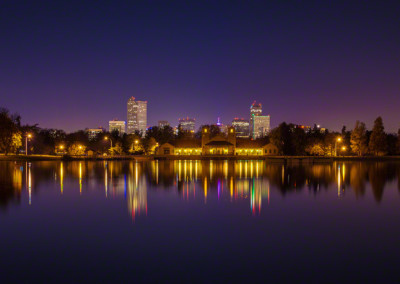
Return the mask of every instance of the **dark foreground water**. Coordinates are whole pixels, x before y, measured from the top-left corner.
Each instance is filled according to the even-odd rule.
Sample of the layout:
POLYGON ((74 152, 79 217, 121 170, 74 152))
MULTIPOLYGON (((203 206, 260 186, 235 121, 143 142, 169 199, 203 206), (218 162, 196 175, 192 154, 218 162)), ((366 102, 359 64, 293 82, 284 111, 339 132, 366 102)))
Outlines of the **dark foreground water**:
POLYGON ((320 283, 343 282, 363 283, 368 282, 383 283, 400 281, 400 163, 378 162, 351 162, 303 166, 287 166, 256 161, 229 162, 225 161, 162 161, 154 162, 42 162, 25 163, 0 162, 0 283, 37 282, 75 283, 82 282, 157 282, 244 282, 316 282, 320 283))

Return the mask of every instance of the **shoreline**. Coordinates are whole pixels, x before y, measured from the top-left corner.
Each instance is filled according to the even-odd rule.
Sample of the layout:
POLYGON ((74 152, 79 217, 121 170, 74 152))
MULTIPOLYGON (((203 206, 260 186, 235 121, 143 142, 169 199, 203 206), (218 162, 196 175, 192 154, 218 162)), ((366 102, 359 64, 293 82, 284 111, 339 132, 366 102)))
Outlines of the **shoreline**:
POLYGON ((400 161, 400 156, 366 156, 362 157, 354 156, 327 157, 313 156, 239 156, 235 155, 203 156, 169 156, 147 155, 139 155, 135 156, 131 155, 115 156, 99 156, 93 157, 81 156, 69 157, 67 158, 62 156, 48 155, 31 155, 27 156, 23 155, 0 155, 0 161, 95 161, 118 160, 131 160, 140 161, 163 160, 263 160, 272 163, 278 162, 279 163, 304 163, 308 164, 319 163, 327 163, 337 161, 400 161))

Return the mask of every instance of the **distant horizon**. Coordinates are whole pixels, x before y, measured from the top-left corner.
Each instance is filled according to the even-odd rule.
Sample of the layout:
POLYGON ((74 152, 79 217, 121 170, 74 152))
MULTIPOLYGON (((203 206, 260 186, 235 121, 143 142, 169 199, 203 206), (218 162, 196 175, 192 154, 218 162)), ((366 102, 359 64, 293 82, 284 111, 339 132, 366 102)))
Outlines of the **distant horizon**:
MULTIPOLYGON (((87 126, 80 128, 69 130, 71 129, 65 129, 61 127, 44 127, 37 123, 26 122, 23 116, 18 112, 3 106, 0 106, 1 107, 8 109, 11 113, 15 113, 21 116, 21 125, 33 125, 38 124, 38 127, 45 129, 56 129, 65 131, 66 133, 70 133, 78 131, 87 129, 91 129, 102 128, 108 130, 109 125, 108 122, 115 119, 119 121, 124 121, 126 124, 126 119, 115 118, 108 120, 106 125, 87 126)), ((352 126, 344 125, 341 126, 337 129, 327 127, 323 124, 319 123, 306 124, 293 122, 294 121, 285 121, 277 122, 276 125, 271 123, 271 129, 278 127, 282 123, 292 124, 299 125, 308 126, 312 128, 316 125, 318 125, 322 128, 326 128, 329 132, 341 132, 343 126, 346 126, 346 130, 352 130, 357 120, 355 120, 352 126)), ((385 133, 391 133, 396 134, 400 128, 394 131, 390 131, 386 128, 385 123, 384 116, 379 115, 371 122, 369 122, 358 119, 358 121, 365 123, 367 130, 371 130, 375 119, 380 116, 383 120, 385 128, 385 133)), ((216 125, 219 117, 216 117, 216 121, 212 122, 198 123, 198 121, 195 117, 187 116, 190 118, 194 118, 196 122, 196 131, 203 125, 216 125)), ((227 125, 231 125, 233 119, 238 118, 242 119, 250 120, 250 110, 249 113, 249 118, 236 116, 226 123, 221 119, 220 120, 222 124, 227 125)), ((173 128, 178 126, 178 120, 181 118, 177 118, 176 121, 177 121, 176 125, 171 123, 171 121, 167 120, 159 120, 162 121, 167 121, 170 125, 173 128)), ((158 120, 156 123, 151 125, 148 125, 147 128, 158 126, 158 120)), ((262 116, 263 115, 268 115, 263 112, 262 116)))

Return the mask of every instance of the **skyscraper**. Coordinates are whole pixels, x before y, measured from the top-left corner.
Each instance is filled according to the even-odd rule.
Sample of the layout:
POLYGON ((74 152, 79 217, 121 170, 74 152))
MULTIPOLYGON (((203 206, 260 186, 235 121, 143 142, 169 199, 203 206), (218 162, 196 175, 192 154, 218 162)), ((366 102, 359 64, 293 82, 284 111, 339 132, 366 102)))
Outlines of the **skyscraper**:
POLYGON ((242 118, 234 118, 234 120, 232 122, 232 127, 234 127, 236 133, 236 137, 244 138, 248 138, 250 133, 249 128, 249 121, 242 118))
POLYGON ((187 117, 188 118, 179 119, 179 126, 182 131, 193 133, 195 132, 195 120, 196 119, 187 117))
POLYGON ((127 133, 130 134, 135 132, 136 131, 140 131, 144 136, 146 131, 147 125, 147 101, 135 101, 135 97, 132 97, 128 99, 127 106, 127 133))
POLYGON ((270 130, 270 117, 269 115, 265 116, 262 115, 262 107, 261 103, 257 103, 255 100, 252 105, 250 107, 250 123, 251 137, 254 139, 263 137, 267 135, 270 130))

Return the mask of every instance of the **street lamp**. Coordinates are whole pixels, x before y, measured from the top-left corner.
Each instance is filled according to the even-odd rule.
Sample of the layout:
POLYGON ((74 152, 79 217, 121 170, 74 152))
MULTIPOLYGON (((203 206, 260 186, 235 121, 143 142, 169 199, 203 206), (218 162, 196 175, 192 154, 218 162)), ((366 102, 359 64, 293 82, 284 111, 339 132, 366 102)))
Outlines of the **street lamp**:
MULTIPOLYGON (((341 149, 343 153, 344 152, 346 151, 346 147, 344 145, 341 149)), ((344 153, 343 154, 344 157, 344 153)))
POLYGON ((32 134, 28 133, 26 136, 26 146, 25 144, 26 148, 25 154, 28 155, 28 138, 29 140, 32 136, 32 134))
POLYGON ((109 137, 105 136, 104 139, 104 140, 108 140, 109 139, 110 141, 110 146, 111 144, 110 149, 111 155, 113 155, 112 148, 113 147, 112 145, 112 141, 111 137, 110 140, 109 137))
POLYGON ((109 139, 111 144, 110 144, 112 149, 113 145, 112 147, 112 141, 111 137, 110 140, 107 136, 103 138, 105 139, 103 140, 108 140, 109 139))
POLYGON ((343 138, 339 137, 335 140, 335 156, 337 156, 337 143, 342 141, 342 139, 343 138))

